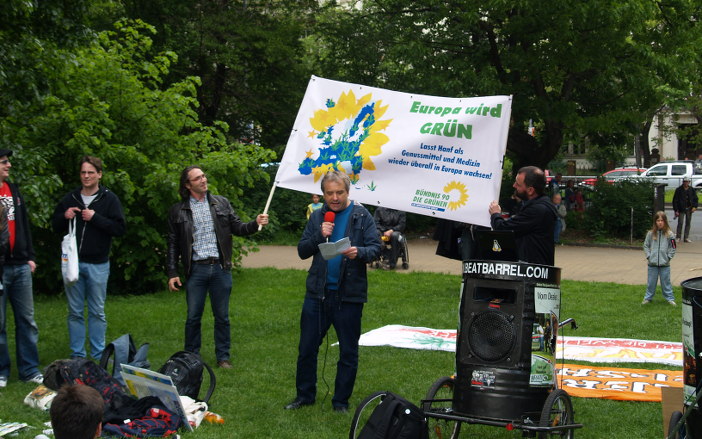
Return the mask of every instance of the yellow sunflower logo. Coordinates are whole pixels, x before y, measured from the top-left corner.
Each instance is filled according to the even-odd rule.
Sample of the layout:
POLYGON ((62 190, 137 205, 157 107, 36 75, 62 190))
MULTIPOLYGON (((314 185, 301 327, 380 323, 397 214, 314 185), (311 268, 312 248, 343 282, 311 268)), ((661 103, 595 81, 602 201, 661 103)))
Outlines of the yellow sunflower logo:
POLYGON ((468 198, 469 198, 465 184, 457 181, 452 181, 444 186, 443 191, 447 194, 451 194, 451 199, 456 201, 449 201, 447 208, 450 210, 456 210, 460 207, 466 205, 468 198), (457 190, 457 194, 453 193, 457 190))

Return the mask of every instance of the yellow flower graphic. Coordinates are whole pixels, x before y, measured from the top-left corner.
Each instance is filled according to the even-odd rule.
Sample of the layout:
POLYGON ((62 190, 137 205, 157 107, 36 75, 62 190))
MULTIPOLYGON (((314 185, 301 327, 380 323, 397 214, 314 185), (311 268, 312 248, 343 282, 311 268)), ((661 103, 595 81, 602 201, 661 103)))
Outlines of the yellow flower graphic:
MULTIPOLYGON (((464 183, 456 181, 452 181, 445 185, 443 189, 444 193, 450 193, 454 191, 458 191, 458 196, 456 200, 449 202, 447 208, 450 210, 456 210, 460 207, 465 205, 469 197, 467 193, 467 189, 464 183)), ((454 198, 452 193, 452 199, 454 198)))

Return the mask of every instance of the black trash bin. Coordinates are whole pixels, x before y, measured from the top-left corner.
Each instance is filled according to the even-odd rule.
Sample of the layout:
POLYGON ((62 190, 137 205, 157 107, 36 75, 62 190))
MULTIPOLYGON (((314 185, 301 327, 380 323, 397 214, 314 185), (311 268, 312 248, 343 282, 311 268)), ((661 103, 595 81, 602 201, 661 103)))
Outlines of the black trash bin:
POLYGON ((686 425, 689 438, 702 438, 702 412, 699 407, 694 404, 696 397, 696 390, 702 379, 702 333, 702 277, 697 277, 682 282, 683 293, 682 308, 683 369, 683 383, 684 405, 685 411, 693 411, 686 415, 686 425))

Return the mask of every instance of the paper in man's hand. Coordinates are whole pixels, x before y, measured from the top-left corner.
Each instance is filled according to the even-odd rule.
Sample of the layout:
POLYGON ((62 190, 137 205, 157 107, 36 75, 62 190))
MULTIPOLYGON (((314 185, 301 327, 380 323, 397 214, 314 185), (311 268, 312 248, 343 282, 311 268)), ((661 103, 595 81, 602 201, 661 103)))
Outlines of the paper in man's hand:
POLYGON ((350 247, 350 241, 349 237, 345 237, 335 242, 327 242, 319 244, 319 249, 322 256, 325 260, 329 260, 339 255, 344 251, 350 247))

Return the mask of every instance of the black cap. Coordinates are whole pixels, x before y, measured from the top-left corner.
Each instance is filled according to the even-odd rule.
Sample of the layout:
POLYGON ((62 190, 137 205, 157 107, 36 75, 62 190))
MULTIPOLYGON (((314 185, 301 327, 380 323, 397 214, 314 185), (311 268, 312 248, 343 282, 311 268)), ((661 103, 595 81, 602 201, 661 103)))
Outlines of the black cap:
POLYGON ((13 152, 12 150, 6 149, 0 149, 0 157, 5 156, 9 157, 12 156, 13 152))

